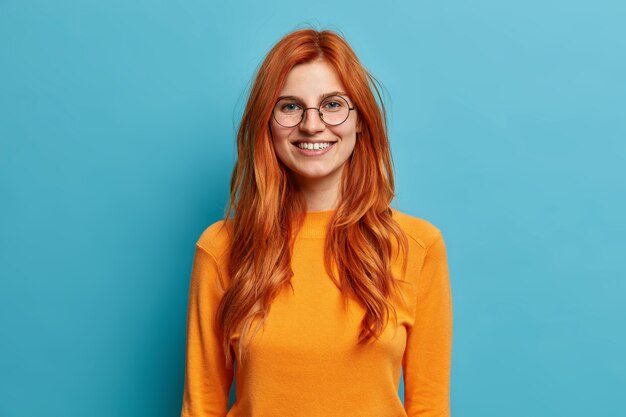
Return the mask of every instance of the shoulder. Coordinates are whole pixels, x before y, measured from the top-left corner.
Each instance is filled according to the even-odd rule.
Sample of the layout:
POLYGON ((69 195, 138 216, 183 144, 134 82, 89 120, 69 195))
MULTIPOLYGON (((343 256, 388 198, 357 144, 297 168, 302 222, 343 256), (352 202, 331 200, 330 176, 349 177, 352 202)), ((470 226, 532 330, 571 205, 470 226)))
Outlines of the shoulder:
POLYGON ((232 220, 226 220, 222 219, 215 222, 208 226, 201 234, 196 243, 196 245, 213 256, 217 260, 223 257, 229 249, 232 233, 232 220))
POLYGON ((424 249, 426 249, 433 243, 443 236, 440 229, 428 220, 405 213, 391 207, 393 219, 397 221, 400 226, 412 241, 416 243, 424 249))

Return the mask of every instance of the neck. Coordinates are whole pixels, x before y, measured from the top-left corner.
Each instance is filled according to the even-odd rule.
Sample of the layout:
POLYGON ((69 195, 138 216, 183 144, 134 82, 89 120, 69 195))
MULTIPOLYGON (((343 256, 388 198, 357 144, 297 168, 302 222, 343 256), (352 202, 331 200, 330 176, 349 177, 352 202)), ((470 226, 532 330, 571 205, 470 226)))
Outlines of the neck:
MULTIPOLYGON (((336 209, 339 203, 340 175, 334 175, 320 179, 315 179, 300 177, 297 178, 298 186, 303 194, 307 203, 307 211, 312 212, 332 210, 336 209)), ((337 174, 341 174, 340 169, 337 174)))

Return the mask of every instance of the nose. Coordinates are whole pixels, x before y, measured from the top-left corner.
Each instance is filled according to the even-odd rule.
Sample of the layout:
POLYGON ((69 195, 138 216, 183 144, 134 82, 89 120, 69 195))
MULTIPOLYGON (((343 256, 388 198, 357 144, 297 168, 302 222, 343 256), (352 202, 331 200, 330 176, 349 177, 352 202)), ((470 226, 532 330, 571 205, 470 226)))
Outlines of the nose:
POLYGON ((322 131, 326 128, 326 124, 322 121, 320 113, 318 108, 308 108, 304 110, 303 119, 299 125, 300 130, 310 134, 322 131), (309 113, 310 110, 314 110, 313 114, 309 113))

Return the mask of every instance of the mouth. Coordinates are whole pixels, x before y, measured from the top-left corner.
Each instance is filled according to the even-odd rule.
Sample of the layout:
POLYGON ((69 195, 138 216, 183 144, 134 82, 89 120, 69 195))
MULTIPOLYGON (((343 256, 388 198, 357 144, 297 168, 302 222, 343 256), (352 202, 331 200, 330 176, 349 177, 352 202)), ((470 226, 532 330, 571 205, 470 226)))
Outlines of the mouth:
POLYGON ((337 141, 296 141, 291 144, 296 148, 297 153, 303 156, 319 156, 323 155, 328 152, 333 148, 337 141))
POLYGON ((327 149, 333 146, 337 141, 307 141, 303 140, 301 141, 296 141, 292 143, 292 144, 300 149, 312 151, 323 150, 327 149))

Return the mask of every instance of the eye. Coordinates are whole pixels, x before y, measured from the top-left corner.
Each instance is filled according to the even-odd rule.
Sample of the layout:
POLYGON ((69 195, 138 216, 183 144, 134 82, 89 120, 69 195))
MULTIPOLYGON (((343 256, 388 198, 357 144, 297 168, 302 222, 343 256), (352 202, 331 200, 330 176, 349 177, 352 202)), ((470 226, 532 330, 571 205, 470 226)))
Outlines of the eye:
POLYGON ((290 102, 286 102, 288 103, 282 103, 280 107, 280 111, 286 113, 296 112, 300 110, 300 106, 296 103, 290 102))
POLYGON ((343 107, 343 103, 342 103, 338 100, 330 100, 323 103, 323 108, 326 110, 332 111, 336 111, 342 108, 343 107))

